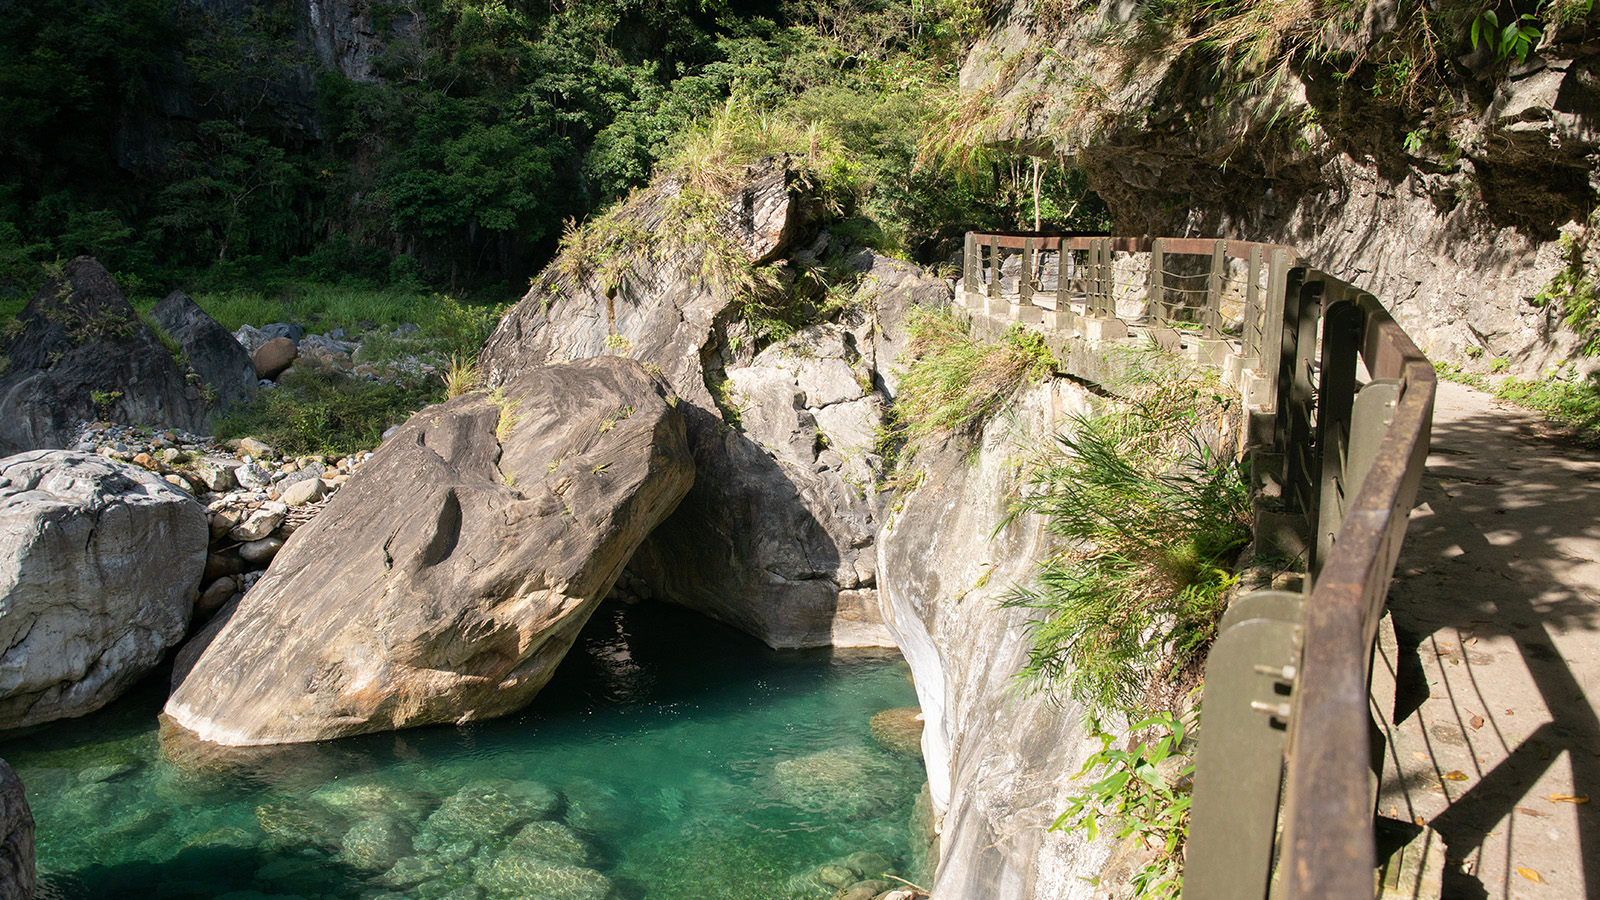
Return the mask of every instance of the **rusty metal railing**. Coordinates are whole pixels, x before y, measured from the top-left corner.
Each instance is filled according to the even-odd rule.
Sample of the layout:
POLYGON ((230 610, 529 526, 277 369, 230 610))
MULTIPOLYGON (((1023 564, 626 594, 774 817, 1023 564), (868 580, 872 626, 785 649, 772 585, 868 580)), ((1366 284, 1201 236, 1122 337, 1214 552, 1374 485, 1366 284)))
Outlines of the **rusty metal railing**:
POLYGON ((1252 458, 1278 492, 1278 508, 1258 517, 1258 541, 1303 556, 1307 573, 1300 591, 1257 591, 1231 604, 1207 663, 1205 703, 1186 863, 1185 898, 1371 898, 1375 892, 1375 763, 1369 702, 1370 660, 1388 588, 1426 460, 1436 380, 1432 367, 1375 297, 1310 266, 1290 247, 1235 241, 1028 234, 968 234, 958 299, 993 328, 1014 321, 1042 329, 1058 357, 1090 367, 1099 346, 1139 331, 1159 345, 1217 364, 1251 411, 1252 458))

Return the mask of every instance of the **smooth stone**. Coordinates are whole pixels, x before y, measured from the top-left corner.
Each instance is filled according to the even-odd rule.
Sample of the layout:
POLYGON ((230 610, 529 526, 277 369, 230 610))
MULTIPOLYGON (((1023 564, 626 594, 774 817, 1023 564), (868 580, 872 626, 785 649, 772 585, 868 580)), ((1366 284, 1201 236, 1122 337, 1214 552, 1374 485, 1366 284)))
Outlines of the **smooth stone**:
POLYGON ((229 531, 229 537, 240 542, 249 542, 258 540, 271 534, 286 517, 287 507, 270 503, 254 511, 240 524, 229 531))
POLYGON ((269 445, 253 437, 245 437, 240 440, 240 451, 245 454, 257 459, 269 458, 275 455, 275 450, 269 445))
POLYGON ((244 543, 238 548, 240 556, 248 563, 259 565, 269 562, 277 553, 284 544, 283 539, 271 535, 267 537, 244 543))
POLYGON ((282 490, 279 496, 279 501, 290 507, 300 506, 320 500, 325 495, 325 487, 320 478, 313 477, 300 481, 294 482, 282 490))
POLYGON ((260 378, 268 380, 274 379, 290 366, 298 354, 294 342, 286 337, 277 337, 268 341, 253 353, 251 358, 256 372, 260 378))
POLYGON ((237 581, 231 576, 223 576, 214 580, 205 588, 196 604, 195 613, 196 617, 208 618, 216 613, 232 596, 238 589, 237 581))

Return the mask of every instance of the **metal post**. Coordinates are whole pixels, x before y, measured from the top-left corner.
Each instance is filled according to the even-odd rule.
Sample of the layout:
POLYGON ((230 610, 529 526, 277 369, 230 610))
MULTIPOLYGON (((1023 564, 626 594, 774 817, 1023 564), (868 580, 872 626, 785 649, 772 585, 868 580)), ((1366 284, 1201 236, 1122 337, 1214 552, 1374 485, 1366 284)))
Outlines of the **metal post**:
POLYGON ((967 232, 965 238, 965 242, 963 258, 963 288, 969 294, 976 291, 977 281, 977 272, 979 264, 977 238, 973 232, 967 232))
POLYGON ((1000 234, 989 235, 989 282, 986 286, 989 290, 989 298, 993 299, 1000 294, 1000 234))
POLYGON ((1207 339, 1217 340, 1221 337, 1220 321, 1221 317, 1221 298, 1226 275, 1227 261, 1226 255, 1227 243, 1224 239, 1215 242, 1207 284, 1206 309, 1204 316, 1204 333, 1207 339))
POLYGON ((1261 343, 1260 302, 1260 293, 1259 281, 1263 257, 1262 247, 1258 244, 1252 246, 1250 251, 1242 334, 1242 357, 1259 359, 1261 343))
POLYGON ((1147 317, 1153 325, 1165 321, 1164 238, 1155 238, 1152 242, 1149 257, 1148 292, 1147 301, 1147 317))
POLYGON ((1206 663, 1205 720, 1198 747, 1183 889, 1184 900, 1217 900, 1239 898, 1258 900, 1267 896, 1279 804, 1287 707, 1299 664, 1298 633, 1303 597, 1297 592, 1265 590, 1251 593, 1235 601, 1225 613, 1206 663))
POLYGON ((1032 237, 1024 239, 1020 262, 1020 273, 1018 289, 1019 295, 1019 305, 1026 307, 1032 304, 1033 286, 1033 268, 1035 260, 1035 241, 1032 237))

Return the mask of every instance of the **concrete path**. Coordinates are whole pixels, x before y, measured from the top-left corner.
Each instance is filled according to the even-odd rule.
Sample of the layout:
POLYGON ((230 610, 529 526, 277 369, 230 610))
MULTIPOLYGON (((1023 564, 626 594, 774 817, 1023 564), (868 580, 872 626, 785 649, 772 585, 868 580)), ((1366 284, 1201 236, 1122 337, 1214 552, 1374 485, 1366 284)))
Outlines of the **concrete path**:
POLYGON ((1390 597, 1392 623, 1374 665, 1375 694, 1387 681, 1395 694, 1395 710, 1374 710, 1388 737, 1378 813, 1395 822, 1386 830, 1395 845, 1413 839, 1405 851, 1414 864, 1390 886, 1390 896, 1464 898, 1600 898, 1600 455, 1549 439, 1539 417, 1460 384, 1440 383, 1431 453, 1390 597))

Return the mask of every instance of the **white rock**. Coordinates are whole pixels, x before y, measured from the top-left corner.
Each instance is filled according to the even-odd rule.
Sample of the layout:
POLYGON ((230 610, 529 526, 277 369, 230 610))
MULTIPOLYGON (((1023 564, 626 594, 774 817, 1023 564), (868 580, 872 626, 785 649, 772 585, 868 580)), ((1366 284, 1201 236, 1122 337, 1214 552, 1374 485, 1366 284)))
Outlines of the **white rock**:
POLYGON ((11 728, 86 714, 109 702, 149 670, 184 636, 205 562, 208 533, 205 510, 189 496, 145 469, 71 451, 32 451, 0 460, 0 474, 11 483, 0 490, 0 649, 0 728, 11 728))

